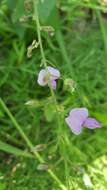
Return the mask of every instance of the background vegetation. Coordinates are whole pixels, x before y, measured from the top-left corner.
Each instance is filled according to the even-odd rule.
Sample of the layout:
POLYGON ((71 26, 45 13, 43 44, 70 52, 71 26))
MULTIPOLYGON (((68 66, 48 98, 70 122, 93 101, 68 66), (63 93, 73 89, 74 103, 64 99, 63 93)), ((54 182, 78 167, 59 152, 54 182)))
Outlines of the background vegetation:
POLYGON ((62 120, 60 128, 58 127, 51 102, 51 95, 48 88, 38 87, 37 80, 38 72, 40 71, 41 59, 39 48, 34 49, 30 58, 27 57, 27 49, 35 38, 37 41, 37 30, 35 22, 32 18, 34 15, 34 5, 32 1, 12 0, 1 0, 0 3, 0 98, 0 133, 0 190, 51 190, 58 190, 60 188, 54 179, 45 170, 49 166, 65 186, 67 190, 85 190, 89 189, 98 190, 106 190, 107 188, 107 98, 107 13, 106 3, 103 0, 99 2, 94 0, 65 0, 60 0, 56 2, 53 0, 41 0, 38 4, 39 19, 42 26, 52 26, 55 31, 46 31, 41 30, 42 40, 46 57, 49 62, 60 70, 61 74, 61 79, 58 83, 58 87, 56 93, 56 97, 60 105, 62 115, 64 110, 66 115, 71 108, 82 106, 89 108, 90 114, 95 117, 101 122, 103 127, 100 129, 91 131, 87 129, 78 137, 73 134, 62 120), (41 166, 38 160, 35 159, 26 143, 17 130, 18 127, 22 129, 37 150, 37 145, 41 145, 41 150, 40 154, 45 161, 45 164, 41 166), (68 78, 73 79, 77 84, 74 92, 65 90, 64 85, 64 81, 68 78), (25 105, 26 102, 31 105, 25 105))

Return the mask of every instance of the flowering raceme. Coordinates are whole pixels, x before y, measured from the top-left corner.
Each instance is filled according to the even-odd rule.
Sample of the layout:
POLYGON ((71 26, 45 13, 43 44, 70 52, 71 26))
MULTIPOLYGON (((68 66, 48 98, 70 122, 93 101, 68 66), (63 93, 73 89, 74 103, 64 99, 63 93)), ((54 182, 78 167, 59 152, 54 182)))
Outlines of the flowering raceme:
POLYGON ((39 72, 38 79, 37 81, 40 86, 44 86, 50 83, 53 89, 55 90, 56 88, 56 80, 60 78, 60 74, 59 70, 56 69, 50 66, 48 66, 47 69, 43 69, 39 72))
POLYGON ((67 123, 71 130, 74 134, 78 135, 82 132, 82 128, 84 128, 85 127, 90 129, 99 128, 101 127, 101 125, 96 119, 88 117, 88 109, 86 108, 75 108, 71 110, 69 116, 65 118, 66 123, 67 123))
MULTIPOLYGON (((81 130, 85 127, 91 129, 100 128, 101 126, 101 124, 94 118, 88 117, 88 109, 86 108, 75 108, 71 110, 68 117, 65 118, 65 121, 70 128, 73 133, 77 135, 78 135, 83 131, 81 130)), ((50 66, 49 66, 45 69, 40 70, 37 81, 40 86, 52 85, 51 86, 55 91, 56 87, 56 80, 60 78, 60 72, 59 70, 54 68, 50 66)))

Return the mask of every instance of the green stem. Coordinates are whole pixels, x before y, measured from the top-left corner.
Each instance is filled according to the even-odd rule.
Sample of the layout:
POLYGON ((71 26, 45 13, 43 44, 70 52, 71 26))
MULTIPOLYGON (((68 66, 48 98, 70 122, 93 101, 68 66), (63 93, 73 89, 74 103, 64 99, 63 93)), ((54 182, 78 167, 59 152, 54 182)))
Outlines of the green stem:
MULTIPOLYGON (((47 68, 47 62, 45 57, 45 53, 44 53, 42 41, 40 29, 40 24, 38 14, 37 5, 37 1, 34 0, 33 3, 34 1, 34 18, 36 22, 37 28, 38 41, 39 41, 41 55, 42 57, 43 64, 45 68, 46 70, 47 68)), ((55 104, 55 108, 57 113, 60 112, 58 110, 57 101, 53 90, 51 84, 49 80, 49 85, 48 83, 52 97, 55 104)))
MULTIPOLYGON (((44 67, 48 72, 47 65, 47 61, 46 60, 44 51, 42 41, 40 27, 41 27, 40 24, 38 14, 37 4, 38 2, 34 0, 33 3, 34 1, 34 20, 36 21, 37 31, 38 39, 40 46, 40 50, 41 54, 44 67)), ((57 114, 56 114, 58 125, 59 132, 60 132, 60 128, 61 124, 60 122, 61 120, 58 108, 58 104, 55 96, 54 90, 52 88, 50 80, 48 83, 50 90, 53 101, 55 106, 55 110, 57 114)), ((59 135, 59 133, 57 134, 59 135)), ((59 136, 58 137, 59 140, 59 136)))
MULTIPOLYGON (((0 98, 0 103, 2 107, 9 117, 17 130, 18 130, 20 134, 25 141, 29 148, 32 149, 34 147, 32 143, 26 135, 19 124, 18 124, 16 120, 8 108, 5 104, 3 100, 0 98)), ((67 190, 66 188, 58 178, 53 172, 50 168, 48 171, 48 172, 54 180, 55 180, 62 190, 67 190)), ((38 152, 33 152, 33 153, 39 161, 41 163, 45 163, 45 162, 38 152)))
POLYGON ((40 47, 41 54, 43 63, 45 68, 47 68, 47 64, 44 52, 42 42, 40 30, 40 24, 37 10, 37 2, 34 0, 34 18, 36 22, 37 27, 37 31, 38 39, 40 47))
MULTIPOLYGON (((34 6, 34 19, 36 22, 37 30, 37 34, 40 47, 41 57, 42 55, 42 61, 45 68, 47 71, 47 62, 46 60, 44 51, 42 41, 40 27, 41 27, 40 25, 38 13, 37 4, 38 2, 34 0, 33 0, 34 6)), ((56 111, 58 114, 57 113, 58 125, 60 129, 60 119, 58 107, 57 101, 53 90, 51 84, 49 80, 49 85, 48 83, 50 90, 51 94, 54 102, 56 111)), ((59 185, 60 186, 62 190, 67 190, 66 188, 61 182, 55 174, 50 170, 47 171, 50 173, 50 174, 59 185)))
MULTIPOLYGON (((15 127, 19 132, 22 137, 25 141, 30 149, 32 149, 34 147, 30 140, 28 138, 25 134, 21 127, 17 122, 13 115, 12 115, 10 111, 5 104, 1 98, 0 99, 0 103, 3 108, 11 120, 15 127)), ((37 158, 38 158, 40 162, 44 162, 43 161, 40 155, 36 152, 35 154, 37 158)))
POLYGON ((9 110, 1 98, 0 99, 0 103, 3 108, 7 114, 10 118, 14 125, 21 135, 26 142, 31 149, 32 147, 32 145, 28 138, 26 136, 22 129, 17 122, 14 117, 9 110))

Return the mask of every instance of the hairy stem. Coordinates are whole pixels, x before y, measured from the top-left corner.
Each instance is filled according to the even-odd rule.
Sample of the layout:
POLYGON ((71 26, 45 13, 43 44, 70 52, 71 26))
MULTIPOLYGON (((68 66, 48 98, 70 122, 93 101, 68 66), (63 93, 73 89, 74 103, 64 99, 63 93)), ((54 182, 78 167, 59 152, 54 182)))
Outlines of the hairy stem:
MULTIPOLYGON (((40 50, 42 58, 43 66, 44 64, 45 69, 47 69, 47 61, 46 60, 44 51, 42 41, 40 27, 41 27, 40 24, 38 14, 37 5, 37 1, 34 0, 33 3, 34 1, 34 20, 36 21, 37 31, 38 40, 40 45, 40 50)), ((58 118, 58 123, 61 123, 59 121, 60 121, 59 117, 59 113, 58 106, 54 91, 52 88, 50 81, 49 80, 49 85, 48 83, 50 90, 55 106, 56 112, 58 113, 57 116, 58 118)))
MULTIPOLYGON (((42 42, 41 33, 41 28, 39 19, 38 12, 37 4, 38 2, 34 0, 33 2, 34 4, 34 19, 36 23, 37 31, 38 40, 39 42, 41 55, 43 64, 45 69, 47 69, 47 62, 46 60, 44 51, 42 42)), ((59 130, 61 125, 60 122, 60 117, 59 113, 58 106, 54 91, 52 88, 50 81, 49 80, 49 85, 48 83, 50 90, 53 100, 55 107, 55 109, 57 114, 58 128, 59 126, 59 130)), ((60 185, 61 189, 66 190, 66 188, 57 177, 51 170, 48 170, 48 171, 50 174, 59 185, 60 185)))

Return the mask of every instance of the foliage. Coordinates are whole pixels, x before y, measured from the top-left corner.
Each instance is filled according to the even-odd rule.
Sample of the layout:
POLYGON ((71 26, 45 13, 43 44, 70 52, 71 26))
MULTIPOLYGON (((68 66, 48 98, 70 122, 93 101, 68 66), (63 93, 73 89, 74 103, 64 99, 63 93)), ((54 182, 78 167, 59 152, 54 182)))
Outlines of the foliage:
POLYGON ((0 139, 0 190, 29 190, 39 190, 50 189, 55 190, 60 189, 58 185, 47 172, 38 170, 39 162, 34 156, 24 140, 18 131, 23 130, 34 146, 44 144, 45 148, 39 152, 41 156, 49 167, 65 186, 67 190, 80 189, 84 190, 89 189, 97 190, 98 189, 107 190, 107 170, 105 166, 107 165, 106 149, 107 145, 106 137, 107 133, 106 129, 107 125, 107 104, 106 100, 107 90, 106 86, 107 82, 107 46, 106 23, 106 14, 105 16, 106 7, 96 1, 70 0, 55 1, 43 0, 39 1, 38 7, 40 22, 42 26, 52 26, 55 30, 54 35, 50 36, 50 31, 41 31, 42 39, 45 55, 51 65, 57 67, 61 73, 61 79, 58 83, 57 91, 54 93, 59 103, 59 111, 62 119, 60 121, 61 125, 58 128, 57 115, 53 108, 54 104, 48 87, 40 87, 37 83, 37 78, 42 62, 39 47, 33 49, 31 58, 27 58, 27 48, 31 45, 33 40, 37 38, 37 29, 35 21, 32 17, 34 14, 34 5, 32 1, 10 0, 2 0, 0 3, 0 81, 0 96, 4 102, 0 106, 0 122, 1 126, 0 139), (64 117, 72 107, 88 106, 91 115, 95 117, 102 122, 102 128, 98 130, 90 131, 86 129, 80 136, 74 136, 64 122, 64 117), (64 89, 64 81, 70 78, 76 82, 76 88, 74 92, 64 89))

